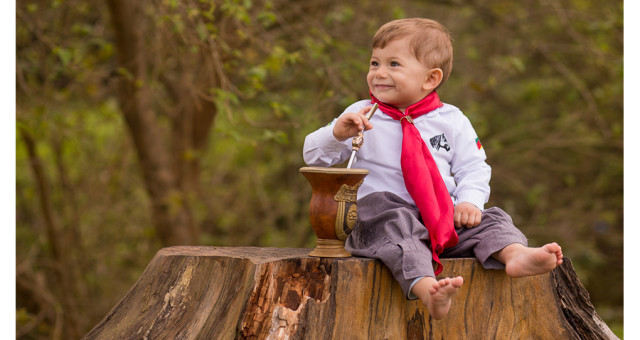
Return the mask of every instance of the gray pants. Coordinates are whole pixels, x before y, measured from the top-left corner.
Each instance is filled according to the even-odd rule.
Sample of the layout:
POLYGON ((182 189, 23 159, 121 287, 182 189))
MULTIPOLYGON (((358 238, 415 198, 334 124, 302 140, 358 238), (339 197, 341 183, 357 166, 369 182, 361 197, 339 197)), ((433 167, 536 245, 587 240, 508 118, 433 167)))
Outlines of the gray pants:
MULTIPOLYGON (((435 277, 432 261, 428 231, 421 220, 419 210, 396 195, 388 192, 375 192, 358 200, 358 223, 346 241, 345 249, 355 256, 367 257, 380 259, 391 271, 407 296, 411 285, 416 278, 427 276, 435 277)), ((455 246, 444 250, 440 257, 445 258, 476 257, 485 269, 504 269, 505 265, 491 257, 492 254, 513 243, 520 243, 527 246, 527 240, 523 233, 514 226, 511 217, 499 208, 493 207, 484 210, 480 225, 472 228, 456 228, 460 242, 455 246)))

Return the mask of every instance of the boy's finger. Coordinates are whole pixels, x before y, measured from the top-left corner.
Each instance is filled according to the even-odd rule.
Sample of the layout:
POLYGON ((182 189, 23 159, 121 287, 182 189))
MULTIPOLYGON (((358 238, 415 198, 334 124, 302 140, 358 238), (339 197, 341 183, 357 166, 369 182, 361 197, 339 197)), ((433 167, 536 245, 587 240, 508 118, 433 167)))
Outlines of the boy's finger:
POLYGON ((354 122, 357 126, 360 131, 366 128, 367 130, 372 128, 372 126, 369 122, 365 116, 359 116, 356 118, 354 118, 354 122))
POLYGON ((373 126, 370 122, 368 118, 366 117, 366 113, 364 113, 362 117, 361 117, 363 121, 364 125, 366 128, 366 130, 369 130, 373 128, 373 126))
POLYGON ((372 107, 372 104, 371 106, 367 106, 362 108, 363 109, 360 109, 359 113, 362 115, 364 115, 369 112, 372 107))
POLYGON ((461 226, 467 226, 468 216, 467 214, 463 212, 463 213, 460 214, 460 222, 459 222, 461 226))
POLYGON ((477 214, 476 215, 474 226, 478 226, 481 222, 482 216, 481 212, 477 214))
POLYGON ((360 130, 362 129, 363 125, 362 120, 360 115, 352 115, 348 117, 348 121, 350 121, 352 125, 355 125, 360 130))

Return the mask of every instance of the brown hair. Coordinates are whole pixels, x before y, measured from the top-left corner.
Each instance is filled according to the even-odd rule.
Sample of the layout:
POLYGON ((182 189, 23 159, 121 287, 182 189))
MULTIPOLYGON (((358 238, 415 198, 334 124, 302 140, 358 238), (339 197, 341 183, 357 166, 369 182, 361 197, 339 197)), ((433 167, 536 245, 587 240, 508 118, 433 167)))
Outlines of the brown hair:
POLYGON ((452 40, 447 29, 436 21, 422 18, 408 18, 389 22, 382 26, 373 37, 372 48, 383 48, 390 42, 394 40, 410 36, 409 48, 413 51, 417 59, 429 68, 440 68, 443 72, 443 78, 439 86, 443 85, 447 80, 452 70, 453 56, 452 40))

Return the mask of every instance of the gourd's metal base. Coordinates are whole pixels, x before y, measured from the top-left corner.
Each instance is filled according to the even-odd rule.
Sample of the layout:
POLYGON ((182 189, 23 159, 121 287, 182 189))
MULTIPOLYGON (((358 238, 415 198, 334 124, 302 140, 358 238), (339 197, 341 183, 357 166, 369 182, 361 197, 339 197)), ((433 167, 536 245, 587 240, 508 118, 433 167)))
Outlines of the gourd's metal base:
POLYGON ((351 254, 345 250, 344 245, 344 241, 339 240, 323 239, 317 239, 316 248, 312 250, 309 254, 309 256, 318 257, 332 257, 336 258, 347 257, 351 257, 351 254))

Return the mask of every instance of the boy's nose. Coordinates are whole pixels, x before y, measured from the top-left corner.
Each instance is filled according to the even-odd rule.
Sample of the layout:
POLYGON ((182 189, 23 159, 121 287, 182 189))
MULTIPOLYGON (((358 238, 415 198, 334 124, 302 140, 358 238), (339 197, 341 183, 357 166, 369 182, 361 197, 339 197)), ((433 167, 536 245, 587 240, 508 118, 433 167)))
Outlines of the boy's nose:
POLYGON ((375 75, 375 77, 378 78, 386 78, 388 75, 387 71, 384 67, 380 67, 376 70, 375 75))

